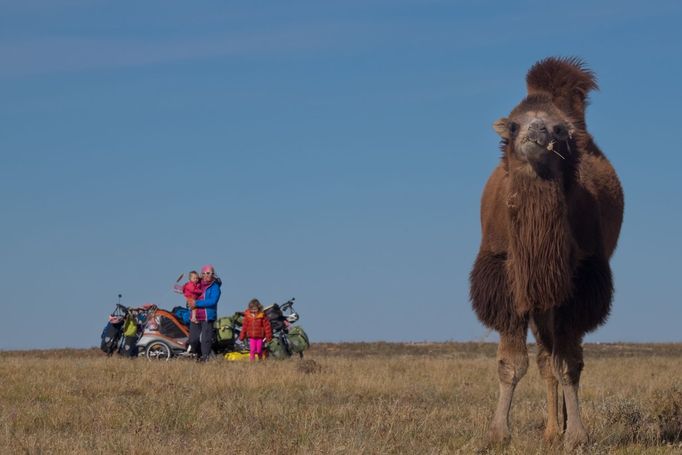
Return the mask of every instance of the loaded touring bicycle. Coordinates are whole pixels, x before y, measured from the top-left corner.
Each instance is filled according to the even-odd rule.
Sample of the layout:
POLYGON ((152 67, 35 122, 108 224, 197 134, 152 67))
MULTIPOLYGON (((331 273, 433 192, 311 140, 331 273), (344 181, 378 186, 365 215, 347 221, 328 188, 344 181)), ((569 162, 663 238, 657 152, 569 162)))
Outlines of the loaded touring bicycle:
POLYGON ((296 298, 292 298, 280 306, 276 303, 264 309, 266 315, 270 321, 273 333, 273 338, 271 342, 267 344, 268 353, 275 358, 285 358, 297 353, 302 359, 303 355, 303 351, 309 347, 309 340, 307 335, 301 327, 292 325, 299 320, 299 315, 292 309, 296 298))
POLYGON ((141 329, 146 323, 150 313, 156 308, 152 305, 146 304, 139 308, 127 307, 120 303, 121 296, 119 293, 119 301, 116 306, 114 311, 109 315, 108 322, 101 335, 101 350, 110 356, 116 353, 129 357, 134 357, 138 355, 138 340, 141 334, 141 329))

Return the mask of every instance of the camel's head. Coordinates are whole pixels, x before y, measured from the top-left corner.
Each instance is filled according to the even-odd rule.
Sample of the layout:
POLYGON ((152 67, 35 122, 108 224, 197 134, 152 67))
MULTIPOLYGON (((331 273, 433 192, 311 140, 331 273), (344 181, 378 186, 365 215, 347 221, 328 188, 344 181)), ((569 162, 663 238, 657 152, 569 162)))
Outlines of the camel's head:
POLYGON ((538 175, 544 178, 550 178, 559 173, 568 163, 573 161, 572 154, 575 149, 573 136, 576 130, 573 122, 552 103, 550 97, 542 94, 529 95, 509 115, 498 120, 493 125, 494 129, 502 137, 503 149, 509 168, 532 170, 538 175))
POLYGON ((595 75, 579 58, 563 58, 551 57, 540 61, 533 65, 526 76, 528 95, 508 116, 495 122, 494 128, 502 138, 504 154, 507 170, 512 171, 527 171, 542 178, 553 178, 562 174, 566 175, 574 169, 578 158, 576 140, 584 147, 589 139, 585 123, 585 111, 588 93, 598 88, 595 75))

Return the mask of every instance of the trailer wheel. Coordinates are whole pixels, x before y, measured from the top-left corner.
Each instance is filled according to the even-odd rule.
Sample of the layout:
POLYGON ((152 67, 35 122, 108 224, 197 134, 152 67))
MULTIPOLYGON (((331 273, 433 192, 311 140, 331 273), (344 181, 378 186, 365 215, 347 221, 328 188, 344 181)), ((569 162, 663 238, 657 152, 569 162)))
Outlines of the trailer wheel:
POLYGON ((169 360, 173 354, 169 345, 161 341, 154 341, 148 345, 145 351, 145 355, 148 360, 169 360))

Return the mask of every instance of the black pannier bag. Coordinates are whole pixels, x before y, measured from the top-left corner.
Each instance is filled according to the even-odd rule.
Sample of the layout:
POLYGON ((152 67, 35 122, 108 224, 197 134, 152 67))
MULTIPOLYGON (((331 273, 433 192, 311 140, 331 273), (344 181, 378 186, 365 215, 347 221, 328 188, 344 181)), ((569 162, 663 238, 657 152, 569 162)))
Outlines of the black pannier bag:
POLYGON ((286 319, 283 314, 278 304, 275 303, 264 310, 265 314, 268 318, 272 328, 272 331, 275 332, 282 330, 284 326, 284 322, 286 319))
POLYGON ((138 350, 136 345, 138 340, 138 336, 128 336, 123 338, 123 343, 121 347, 121 354, 125 357, 137 357, 138 353, 138 350))
POLYGON ((121 320, 118 322, 108 322, 103 331, 101 337, 101 345, 100 347, 102 351, 111 356, 118 347, 118 343, 122 335, 124 322, 121 320))

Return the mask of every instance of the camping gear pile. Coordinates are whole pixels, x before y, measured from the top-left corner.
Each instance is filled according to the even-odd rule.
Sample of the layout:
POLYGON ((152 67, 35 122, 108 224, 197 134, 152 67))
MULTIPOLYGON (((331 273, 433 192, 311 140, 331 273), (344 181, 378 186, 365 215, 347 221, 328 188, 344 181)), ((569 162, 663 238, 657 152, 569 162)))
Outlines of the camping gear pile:
MULTIPOLYGON (((120 300, 102 333, 101 349, 110 356, 115 352, 128 357, 143 356, 149 359, 159 359, 166 360, 172 357, 185 357, 195 355, 187 351, 187 344, 189 337, 189 310, 184 307, 176 307, 169 311, 148 304, 138 308, 127 307, 120 304, 120 300)), ((269 319, 273 330, 273 340, 265 345, 268 356, 277 359, 284 359, 296 354, 303 358, 303 353, 310 345, 307 335, 301 327, 293 324, 299 319, 299 315, 293 309, 294 297, 280 306, 277 302, 263 310, 269 319)), ((245 358, 241 354, 248 351, 247 344, 239 341, 243 316, 243 312, 236 312, 232 315, 218 318, 214 323, 213 352, 224 356, 227 360, 239 360, 245 358)))

